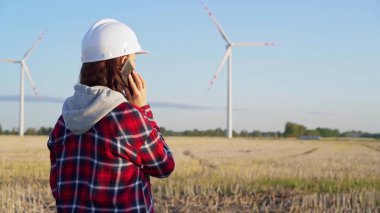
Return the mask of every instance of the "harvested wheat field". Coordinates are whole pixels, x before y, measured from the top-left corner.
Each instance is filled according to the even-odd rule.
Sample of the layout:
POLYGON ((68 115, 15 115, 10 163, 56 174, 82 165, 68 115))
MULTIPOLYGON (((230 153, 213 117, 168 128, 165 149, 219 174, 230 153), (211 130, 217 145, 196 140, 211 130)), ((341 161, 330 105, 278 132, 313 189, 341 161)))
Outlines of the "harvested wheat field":
MULTIPOLYGON (((352 140, 328 140, 316 141, 249 139, 237 138, 230 140, 222 138, 190 137, 165 137, 174 154, 176 162, 176 169, 168 179, 153 179, 152 187, 155 198, 155 207, 157 212, 380 212, 380 142, 368 140, 364 141, 352 140)), ((50 167, 48 150, 46 146, 47 137, 25 137, 21 139, 15 136, 0 136, 0 212, 54 212, 54 201, 51 195, 48 180, 50 167)))

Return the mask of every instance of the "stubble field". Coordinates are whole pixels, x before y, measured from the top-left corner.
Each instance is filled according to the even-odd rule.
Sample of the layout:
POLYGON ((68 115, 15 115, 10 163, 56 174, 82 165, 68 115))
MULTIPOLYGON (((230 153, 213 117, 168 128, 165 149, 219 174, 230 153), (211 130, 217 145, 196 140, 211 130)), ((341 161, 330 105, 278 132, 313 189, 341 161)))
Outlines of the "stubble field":
MULTIPOLYGON (((165 139, 172 151, 176 161, 176 169, 168 179, 152 179, 152 187, 155 198, 155 207, 157 212, 380 212, 380 141, 338 140, 307 141, 291 140, 282 140, 250 139, 236 138, 232 140, 221 138, 193 137, 166 137, 165 139)), ((0 212, 54 212, 54 201, 51 195, 48 180, 50 167, 48 150, 46 146, 47 137, 25 137, 21 139, 15 136, 0 136, 0 212)))

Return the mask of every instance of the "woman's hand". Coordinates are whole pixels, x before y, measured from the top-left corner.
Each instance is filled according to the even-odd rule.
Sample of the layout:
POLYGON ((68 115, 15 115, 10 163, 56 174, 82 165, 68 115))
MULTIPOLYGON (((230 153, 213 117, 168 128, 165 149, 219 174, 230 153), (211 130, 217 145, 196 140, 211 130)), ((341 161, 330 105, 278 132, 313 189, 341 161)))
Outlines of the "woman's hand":
POLYGON ((144 79, 140 76, 142 75, 138 74, 134 69, 131 74, 128 76, 128 80, 131 87, 133 91, 133 95, 132 96, 128 89, 125 90, 127 98, 127 100, 131 103, 136 105, 140 107, 147 105, 146 92, 146 85, 144 79))

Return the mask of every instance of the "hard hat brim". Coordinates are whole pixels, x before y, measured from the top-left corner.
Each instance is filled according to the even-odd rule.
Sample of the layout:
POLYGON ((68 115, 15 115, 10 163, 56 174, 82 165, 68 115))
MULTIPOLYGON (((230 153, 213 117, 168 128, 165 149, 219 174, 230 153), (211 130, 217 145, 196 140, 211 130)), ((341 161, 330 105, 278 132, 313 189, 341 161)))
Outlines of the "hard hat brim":
POLYGON ((135 53, 136 54, 149 54, 149 52, 144 50, 142 50, 135 53))
POLYGON ((149 54, 149 52, 144 50, 139 50, 141 51, 134 51, 130 53, 119 54, 115 56, 110 57, 106 57, 100 56, 99 58, 87 59, 82 57, 81 62, 84 63, 94 62, 99 61, 108 60, 114 58, 115 58, 126 55, 133 54, 137 54, 135 55, 142 54, 149 54))

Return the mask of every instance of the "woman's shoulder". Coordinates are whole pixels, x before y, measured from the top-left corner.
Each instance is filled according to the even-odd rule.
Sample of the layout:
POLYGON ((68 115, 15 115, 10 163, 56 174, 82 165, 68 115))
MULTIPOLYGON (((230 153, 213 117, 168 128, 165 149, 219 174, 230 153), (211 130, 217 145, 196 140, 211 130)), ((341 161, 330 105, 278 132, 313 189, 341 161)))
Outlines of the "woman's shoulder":
POLYGON ((53 129, 52 130, 49 135, 48 144, 47 144, 49 149, 51 150, 55 143, 59 140, 64 136, 66 132, 66 128, 64 120, 62 115, 60 115, 60 116, 55 124, 53 129))
POLYGON ((130 115, 137 114, 142 114, 144 113, 144 109, 136 105, 129 102, 123 102, 114 108, 111 112, 111 113, 122 114, 132 114, 130 115))
POLYGON ((55 124, 54 128, 52 130, 51 134, 55 134, 53 135, 59 134, 59 132, 64 130, 66 128, 64 119, 62 115, 61 114, 59 118, 58 118, 56 123, 55 124))
POLYGON ((144 109, 136 105, 127 102, 123 102, 116 107, 109 113, 108 117, 109 121, 119 135, 127 135, 135 137, 136 135, 145 136, 146 133, 150 131, 151 128, 147 125, 146 117, 144 113, 144 109))

